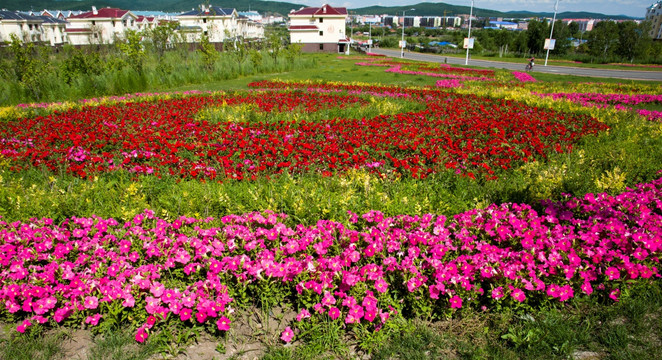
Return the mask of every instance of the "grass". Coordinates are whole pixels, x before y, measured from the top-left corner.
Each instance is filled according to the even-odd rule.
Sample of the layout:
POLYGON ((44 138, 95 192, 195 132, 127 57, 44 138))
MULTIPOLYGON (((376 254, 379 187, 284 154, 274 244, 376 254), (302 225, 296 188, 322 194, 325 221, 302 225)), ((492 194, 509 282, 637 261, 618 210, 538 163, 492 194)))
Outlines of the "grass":
POLYGON ((87 357, 87 360, 146 360, 152 358, 157 352, 156 345, 152 342, 148 342, 143 345, 137 344, 134 339, 134 335, 126 330, 118 330, 106 333, 96 337, 87 357))
POLYGON ((13 326, 8 325, 4 325, 0 338, 0 359, 7 360, 42 360, 62 358, 63 349, 62 342, 67 336, 65 331, 57 331, 44 332, 44 328, 36 326, 25 334, 19 334, 14 332, 13 326))

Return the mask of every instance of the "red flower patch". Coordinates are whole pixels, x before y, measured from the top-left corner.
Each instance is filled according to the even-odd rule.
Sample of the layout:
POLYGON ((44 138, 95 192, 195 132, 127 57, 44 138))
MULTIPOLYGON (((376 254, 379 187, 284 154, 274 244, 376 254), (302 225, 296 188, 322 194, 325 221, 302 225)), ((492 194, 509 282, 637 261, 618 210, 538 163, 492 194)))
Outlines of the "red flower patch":
POLYGON ((220 96, 195 96, 176 99, 93 107, 0 124, 0 154, 11 161, 14 171, 42 166, 54 172, 65 171, 81 177, 121 169, 138 174, 170 175, 185 178, 216 179, 249 179, 287 172, 292 174, 314 172, 328 176, 351 169, 362 168, 377 174, 423 178, 434 172, 450 169, 469 177, 482 176, 493 178, 496 169, 509 169, 535 159, 544 159, 552 152, 570 152, 576 139, 608 128, 590 117, 530 107, 517 102, 451 94, 435 89, 409 89, 394 87, 324 84, 318 85, 263 82, 250 85, 254 87, 288 89, 284 92, 237 93, 220 96), (196 120, 198 110, 211 107, 255 104, 258 112, 289 112, 296 108, 305 113, 352 104, 368 104, 359 94, 366 96, 391 96, 424 103, 427 108, 422 111, 358 119, 336 118, 319 121, 295 120, 272 123, 266 121, 213 123, 196 120), (331 95, 318 92, 346 92, 353 95, 331 95), (306 88, 307 94, 291 88, 306 88))

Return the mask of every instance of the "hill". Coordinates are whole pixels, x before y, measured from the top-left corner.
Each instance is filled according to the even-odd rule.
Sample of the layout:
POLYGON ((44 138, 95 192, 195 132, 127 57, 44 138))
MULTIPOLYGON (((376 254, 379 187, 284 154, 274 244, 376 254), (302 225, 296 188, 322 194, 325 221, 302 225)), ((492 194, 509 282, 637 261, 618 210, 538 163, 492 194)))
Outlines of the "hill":
MULTIPOLYGON (((143 10, 173 12, 183 12, 199 6, 204 0, 3 0, 3 8, 26 11, 31 10, 53 9, 68 10, 89 10, 93 5, 98 8, 107 6, 133 10, 143 10)), ((402 14, 403 9, 409 15, 418 15, 441 16, 445 15, 469 14, 470 6, 460 6, 443 3, 423 2, 408 6, 373 6, 353 9, 349 10, 351 14, 365 15, 402 14)), ((298 9, 306 5, 278 1, 246 0, 233 1, 229 0, 213 0, 209 2, 215 6, 236 8, 240 11, 253 10, 266 14, 276 14, 286 15, 293 9, 298 9)), ((552 17, 553 13, 537 13, 526 11, 518 11, 504 12, 474 7, 474 15, 481 17, 525 18, 536 17, 552 17)), ((618 16, 587 12, 564 12, 558 14, 557 18, 568 18, 621 19, 631 19, 630 17, 619 15, 618 16)))

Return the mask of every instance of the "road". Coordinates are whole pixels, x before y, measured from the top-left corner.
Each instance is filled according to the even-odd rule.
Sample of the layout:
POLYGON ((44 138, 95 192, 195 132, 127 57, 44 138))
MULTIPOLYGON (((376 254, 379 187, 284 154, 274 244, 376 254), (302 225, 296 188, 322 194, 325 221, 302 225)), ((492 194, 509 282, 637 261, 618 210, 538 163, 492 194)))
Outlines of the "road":
MULTIPOLYGON (((533 72, 548 73, 593 77, 614 78, 630 80, 662 81, 662 71, 613 70, 609 69, 603 69, 583 68, 564 66, 543 66, 545 59, 539 59, 535 66, 533 72)), ((465 65, 465 58, 447 57, 441 55, 411 52, 405 52, 405 59, 418 60, 422 61, 465 65)), ((469 65, 491 68, 497 68, 511 70, 523 71, 526 64, 526 60, 522 59, 522 63, 514 63, 485 60, 477 60, 469 59, 469 65)), ((400 57, 400 50, 381 49, 377 48, 372 50, 373 53, 381 54, 392 57, 400 57)))

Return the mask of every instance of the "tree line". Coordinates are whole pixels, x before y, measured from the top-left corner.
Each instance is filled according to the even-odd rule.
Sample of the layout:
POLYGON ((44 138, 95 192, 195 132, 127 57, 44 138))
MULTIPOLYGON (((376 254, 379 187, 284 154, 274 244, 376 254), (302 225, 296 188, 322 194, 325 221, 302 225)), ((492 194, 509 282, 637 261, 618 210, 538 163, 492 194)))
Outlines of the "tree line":
MULTIPOLYGON (((576 22, 566 23, 558 19, 554 24, 553 38, 556 40, 555 49, 550 52, 551 57, 591 63, 617 63, 617 62, 662 64, 662 42, 653 40, 650 35, 651 24, 647 21, 639 23, 632 21, 617 22, 611 21, 601 21, 596 23, 592 31, 582 31, 576 22), (572 42, 580 44, 575 46, 572 42)), ((541 56, 545 54, 544 41, 550 36, 551 22, 534 19, 528 22, 528 29, 521 31, 515 31, 503 29, 484 29, 478 27, 487 25, 485 21, 477 24, 477 28, 472 28, 472 36, 476 39, 473 53, 489 56, 541 56)), ((450 48, 445 49, 429 45, 432 41, 447 41, 460 46, 467 35, 466 29, 432 29, 416 27, 405 27, 405 33, 411 50, 443 52, 462 51, 450 48)), ((400 29, 393 29, 372 27, 372 34, 382 47, 397 47, 400 39, 400 29)), ((348 29, 348 33, 369 31, 368 25, 348 29)))

